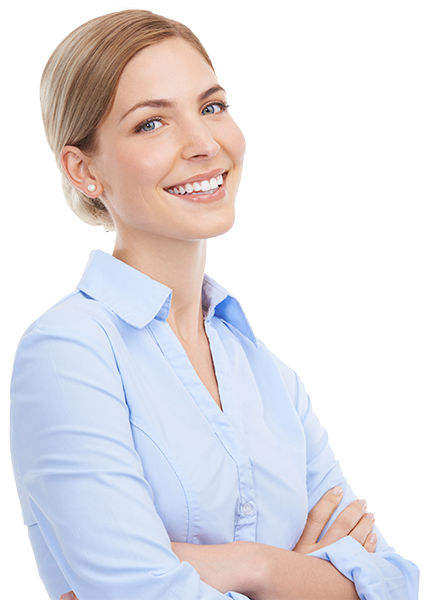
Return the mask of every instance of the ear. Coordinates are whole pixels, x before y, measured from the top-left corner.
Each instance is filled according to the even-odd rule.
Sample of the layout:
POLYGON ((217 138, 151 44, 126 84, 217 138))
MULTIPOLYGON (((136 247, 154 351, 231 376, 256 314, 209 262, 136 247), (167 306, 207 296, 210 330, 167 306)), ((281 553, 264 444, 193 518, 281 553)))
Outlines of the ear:
POLYGON ((103 186, 97 181, 96 177, 91 174, 89 157, 78 148, 71 146, 65 146, 61 152, 61 165, 67 177, 73 186, 88 197, 93 198, 99 197, 103 192, 103 186))

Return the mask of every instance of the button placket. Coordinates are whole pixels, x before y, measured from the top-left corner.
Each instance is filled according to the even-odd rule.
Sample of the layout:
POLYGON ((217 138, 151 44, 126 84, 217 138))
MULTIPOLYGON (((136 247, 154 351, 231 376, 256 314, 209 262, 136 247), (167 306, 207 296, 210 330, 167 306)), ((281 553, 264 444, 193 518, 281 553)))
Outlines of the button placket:
MULTIPOLYGON (((235 540, 255 541, 257 513, 251 462, 246 447, 242 420, 235 396, 239 391, 236 387, 232 362, 227 354, 217 328, 225 327, 224 323, 213 316, 205 322, 206 330, 209 340, 216 371, 221 376, 218 378, 225 416, 234 431, 234 454, 231 453, 236 463, 238 472, 238 482, 241 501, 237 509, 237 517, 235 533, 235 540)), ((233 446, 229 444, 232 451, 233 446)))

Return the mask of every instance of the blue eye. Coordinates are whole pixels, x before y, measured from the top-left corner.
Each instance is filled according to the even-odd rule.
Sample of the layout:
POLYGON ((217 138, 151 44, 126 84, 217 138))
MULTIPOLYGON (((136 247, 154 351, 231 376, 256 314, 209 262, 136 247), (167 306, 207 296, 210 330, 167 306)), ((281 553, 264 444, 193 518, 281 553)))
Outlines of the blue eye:
POLYGON ((222 102, 218 102, 207 105, 203 109, 201 113, 205 115, 209 114, 213 114, 225 111, 228 107, 228 105, 227 105, 222 102))
POLYGON ((162 125, 161 120, 158 118, 152 118, 154 119, 149 119, 141 123, 136 127, 135 131, 138 132, 142 131, 145 132, 151 132, 158 128, 162 125))

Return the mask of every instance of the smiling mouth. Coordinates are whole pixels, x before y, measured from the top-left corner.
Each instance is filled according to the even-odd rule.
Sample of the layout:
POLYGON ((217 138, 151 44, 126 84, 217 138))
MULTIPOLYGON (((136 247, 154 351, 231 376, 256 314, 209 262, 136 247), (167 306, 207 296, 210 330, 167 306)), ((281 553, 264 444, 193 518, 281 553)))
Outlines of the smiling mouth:
POLYGON ((227 174, 227 171, 208 180, 198 181, 192 182, 166 189, 167 192, 174 195, 200 195, 213 194, 220 187, 221 187, 227 174))

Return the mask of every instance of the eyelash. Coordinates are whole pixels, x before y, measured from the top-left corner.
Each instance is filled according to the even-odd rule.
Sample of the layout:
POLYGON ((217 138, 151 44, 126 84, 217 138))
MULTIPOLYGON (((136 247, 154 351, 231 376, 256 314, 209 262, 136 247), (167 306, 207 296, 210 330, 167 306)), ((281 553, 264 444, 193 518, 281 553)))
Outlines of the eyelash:
MULTIPOLYGON (((145 120, 137 125, 135 129, 136 134, 143 131, 144 126, 149 124, 153 122, 162 122, 162 117, 154 117, 145 120)), ((230 105, 227 104, 221 101, 217 101, 215 102, 211 102, 206 105, 202 108, 202 112, 210 106, 219 106, 222 110, 218 112, 223 112, 228 109, 230 105)), ((145 133, 150 133, 154 130, 148 130, 150 131, 145 131, 145 133)), ((207 113, 210 114, 217 114, 215 113, 207 113)))
MULTIPOLYGON (((138 133, 141 131, 143 131, 143 127, 148 124, 154 122, 160 122, 163 120, 159 117, 154 117, 156 118, 151 118, 146 120, 142 122, 135 128, 135 132, 138 133)), ((145 133, 151 133, 151 131, 145 131, 145 133)))
POLYGON ((211 102, 204 106, 202 110, 203 111, 210 106, 217 106, 221 107, 221 111, 219 112, 223 112, 229 108, 229 105, 221 101, 217 101, 215 102, 211 102))

